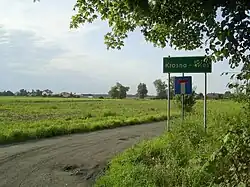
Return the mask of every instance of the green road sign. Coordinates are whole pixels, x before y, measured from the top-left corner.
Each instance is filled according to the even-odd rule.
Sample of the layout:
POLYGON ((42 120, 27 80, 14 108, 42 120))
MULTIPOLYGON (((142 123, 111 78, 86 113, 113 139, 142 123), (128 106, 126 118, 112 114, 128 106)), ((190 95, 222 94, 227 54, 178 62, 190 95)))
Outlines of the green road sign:
POLYGON ((163 60, 163 73, 211 73, 212 71, 212 64, 211 60, 205 60, 205 56, 193 56, 189 57, 164 57, 163 60))

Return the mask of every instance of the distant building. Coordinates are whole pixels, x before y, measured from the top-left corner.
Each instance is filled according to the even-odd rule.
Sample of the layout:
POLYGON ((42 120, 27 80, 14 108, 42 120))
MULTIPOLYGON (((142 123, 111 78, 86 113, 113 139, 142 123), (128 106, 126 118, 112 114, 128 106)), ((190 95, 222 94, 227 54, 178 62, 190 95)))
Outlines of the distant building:
POLYGON ((107 94, 93 94, 93 96, 92 94, 93 98, 107 98, 111 97, 107 94))
POLYGON ((137 98, 137 96, 132 94, 127 94, 127 98, 137 98))
POLYGON ((61 92, 60 94, 61 96, 66 98, 70 97, 71 94, 67 92, 61 92))
POLYGON ((207 96, 208 99, 219 99, 221 94, 217 93, 208 93, 207 96))
POLYGON ((80 94, 80 97, 83 98, 93 98, 93 95, 91 94, 80 94))

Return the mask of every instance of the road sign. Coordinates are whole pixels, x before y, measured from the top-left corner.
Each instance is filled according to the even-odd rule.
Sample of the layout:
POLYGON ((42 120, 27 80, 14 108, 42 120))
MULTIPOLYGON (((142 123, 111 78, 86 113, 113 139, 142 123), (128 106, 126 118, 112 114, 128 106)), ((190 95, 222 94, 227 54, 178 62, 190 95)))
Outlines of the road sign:
POLYGON ((163 73, 211 73, 212 71, 212 64, 211 60, 205 60, 205 56, 193 56, 189 57, 164 57, 163 60, 163 73))
POLYGON ((174 80, 174 86, 175 94, 192 94, 192 77, 190 76, 184 76, 180 77, 175 77, 174 80))
MULTIPOLYGON (((204 84, 204 94, 206 97, 207 93, 207 73, 211 73, 212 71, 212 63, 211 59, 207 58, 204 56, 191 56, 187 57, 164 57, 163 60, 163 73, 168 73, 168 86, 170 87, 170 74, 173 73, 182 73, 183 75, 182 77, 176 77, 175 82, 174 89, 175 87, 175 94, 179 94, 183 93, 188 94, 192 94, 192 80, 190 76, 190 78, 184 77, 184 72, 185 73, 204 73, 205 77, 204 84), (176 81, 180 78, 181 79, 185 78, 189 79, 186 81, 176 81)), ((170 126, 170 89, 168 91, 168 106, 167 108, 168 112, 167 119, 167 128, 169 132, 170 126)), ((204 99, 204 127, 206 133, 207 125, 207 101, 205 96, 204 99)), ((182 103, 184 103, 184 94, 181 96, 183 96, 182 103)), ((184 116, 184 111, 183 113, 183 118, 184 116)))

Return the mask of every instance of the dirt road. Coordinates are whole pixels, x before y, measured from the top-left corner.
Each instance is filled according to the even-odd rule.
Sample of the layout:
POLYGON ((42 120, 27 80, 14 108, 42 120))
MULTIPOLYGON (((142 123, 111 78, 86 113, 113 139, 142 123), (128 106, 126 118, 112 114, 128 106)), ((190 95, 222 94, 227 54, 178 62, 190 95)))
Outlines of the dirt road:
POLYGON ((138 142, 139 140, 151 138, 161 134, 164 130, 165 122, 159 122, 159 123, 131 126, 95 132, 83 134, 78 134, 30 142, 14 145, 0 146, 0 187, 74 187, 91 186, 97 175, 102 171, 106 164, 116 153, 120 152, 138 142))

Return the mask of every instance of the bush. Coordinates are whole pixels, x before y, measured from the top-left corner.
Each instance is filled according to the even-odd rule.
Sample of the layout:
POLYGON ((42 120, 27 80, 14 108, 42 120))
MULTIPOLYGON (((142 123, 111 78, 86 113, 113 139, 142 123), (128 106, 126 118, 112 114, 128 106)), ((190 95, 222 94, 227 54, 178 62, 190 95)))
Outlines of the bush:
MULTIPOLYGON (((196 103, 195 92, 194 90, 191 95, 184 95, 184 111, 187 112, 191 112, 193 108, 193 107, 196 103)), ((182 95, 176 95, 175 98, 176 105, 181 109, 182 107, 182 95)))
POLYGON ((209 176, 211 182, 210 184, 222 186, 250 186, 250 129, 246 125, 247 123, 243 124, 239 123, 238 125, 234 126, 228 132, 223 138, 223 143, 219 149, 213 153, 211 157, 207 162, 202 168, 200 175, 204 178, 209 176))
POLYGON ((153 187, 161 186, 168 187, 175 187, 183 186, 187 187, 228 186, 236 186, 242 184, 242 186, 249 186, 250 172, 250 152, 249 148, 250 142, 250 135, 249 118, 243 116, 238 104, 231 102, 215 101, 210 103, 208 114, 212 118, 208 118, 208 133, 204 132, 202 124, 202 110, 198 113, 189 115, 184 122, 177 120, 173 121, 173 128, 171 132, 167 132, 160 137, 154 139, 149 141, 145 141, 131 148, 114 158, 110 163, 105 175, 100 177, 96 182, 96 187, 107 187, 111 186, 118 187, 142 186, 153 187))

